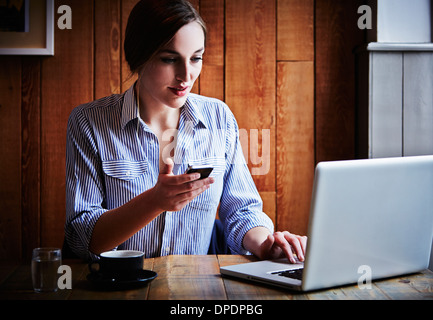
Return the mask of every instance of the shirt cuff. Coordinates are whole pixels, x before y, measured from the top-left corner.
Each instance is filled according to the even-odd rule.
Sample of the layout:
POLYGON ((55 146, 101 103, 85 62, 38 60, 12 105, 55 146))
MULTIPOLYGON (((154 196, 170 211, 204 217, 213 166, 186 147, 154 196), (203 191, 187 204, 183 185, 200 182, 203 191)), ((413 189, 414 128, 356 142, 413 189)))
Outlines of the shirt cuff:
POLYGON ((241 221, 237 221, 235 229, 229 235, 227 241, 230 248, 234 253, 244 255, 252 254, 243 247, 243 240, 247 232, 254 228, 259 227, 264 227, 268 229, 272 234, 274 231, 274 226, 272 220, 264 213, 259 214, 259 215, 255 213, 250 215, 241 221))
POLYGON ((100 210, 90 213, 85 213, 81 214, 71 221, 70 221, 66 230, 67 240, 68 238, 69 245, 74 253, 78 255, 81 259, 92 261, 96 260, 100 257, 89 250, 90 243, 92 236, 94 227, 99 219, 104 213, 107 210, 100 210))

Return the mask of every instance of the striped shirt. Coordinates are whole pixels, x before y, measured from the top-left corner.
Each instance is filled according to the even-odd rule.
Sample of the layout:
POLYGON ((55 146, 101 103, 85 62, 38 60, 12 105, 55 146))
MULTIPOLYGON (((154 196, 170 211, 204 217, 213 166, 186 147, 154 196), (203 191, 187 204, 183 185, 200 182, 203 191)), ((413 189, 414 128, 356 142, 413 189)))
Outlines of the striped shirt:
MULTIPOLYGON (((207 255, 217 210, 219 205, 219 217, 223 224, 228 245, 233 252, 240 254, 248 254, 242 245, 244 235, 254 227, 263 226, 273 232, 273 222, 262 211, 262 202, 244 159, 239 140, 239 131, 235 118, 227 105, 216 99, 190 94, 181 110, 178 131, 167 134, 166 141, 170 141, 170 136, 177 136, 176 140, 168 145, 174 152, 174 174, 183 174, 189 165, 204 165, 213 167, 214 184, 180 211, 176 212, 164 212, 115 249, 131 249, 143 251, 147 257, 181 254, 207 255)), ((69 118, 67 132, 66 159, 66 216, 65 233, 69 245, 75 253, 84 259, 97 259, 89 250, 89 245, 96 222, 105 212, 123 205, 145 191, 155 186, 159 173, 159 139, 138 115, 133 86, 124 93, 110 96, 75 108, 69 118)))

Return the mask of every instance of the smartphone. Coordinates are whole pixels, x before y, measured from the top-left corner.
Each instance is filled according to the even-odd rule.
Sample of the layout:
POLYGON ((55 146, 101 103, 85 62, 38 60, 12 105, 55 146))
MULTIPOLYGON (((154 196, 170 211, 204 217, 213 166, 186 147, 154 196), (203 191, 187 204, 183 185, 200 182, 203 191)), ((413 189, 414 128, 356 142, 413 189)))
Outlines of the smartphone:
POLYGON ((189 165, 186 171, 186 174, 196 173, 200 173, 200 175, 201 175, 199 180, 209 177, 209 176, 213 170, 213 168, 212 167, 200 166, 193 166, 189 165))

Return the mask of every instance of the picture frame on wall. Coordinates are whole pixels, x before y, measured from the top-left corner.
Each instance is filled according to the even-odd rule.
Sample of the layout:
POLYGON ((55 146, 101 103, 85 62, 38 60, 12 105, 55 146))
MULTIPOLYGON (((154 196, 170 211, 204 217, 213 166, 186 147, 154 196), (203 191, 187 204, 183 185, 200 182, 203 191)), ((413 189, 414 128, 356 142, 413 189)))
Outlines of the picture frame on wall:
POLYGON ((54 56, 54 0, 0 0, 0 55, 37 55, 54 56))

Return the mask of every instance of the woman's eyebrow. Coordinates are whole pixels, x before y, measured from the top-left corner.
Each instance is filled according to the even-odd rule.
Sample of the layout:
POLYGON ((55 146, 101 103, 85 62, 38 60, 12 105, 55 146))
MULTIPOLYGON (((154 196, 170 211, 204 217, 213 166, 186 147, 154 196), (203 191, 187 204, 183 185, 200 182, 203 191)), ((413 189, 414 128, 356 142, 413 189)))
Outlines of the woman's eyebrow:
MULTIPOLYGON (((180 55, 180 53, 174 50, 170 49, 164 49, 159 52, 161 53, 167 53, 171 54, 180 55)), ((204 52, 204 48, 201 48, 197 50, 193 53, 196 54, 202 52, 204 52)))

